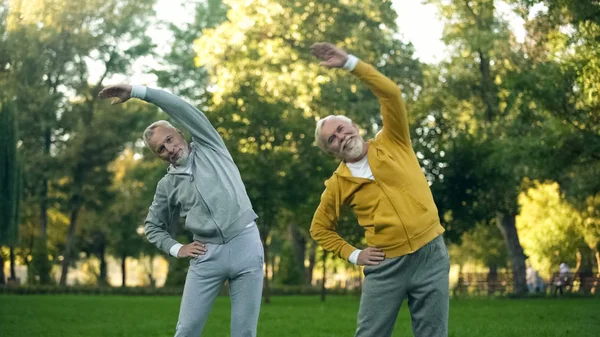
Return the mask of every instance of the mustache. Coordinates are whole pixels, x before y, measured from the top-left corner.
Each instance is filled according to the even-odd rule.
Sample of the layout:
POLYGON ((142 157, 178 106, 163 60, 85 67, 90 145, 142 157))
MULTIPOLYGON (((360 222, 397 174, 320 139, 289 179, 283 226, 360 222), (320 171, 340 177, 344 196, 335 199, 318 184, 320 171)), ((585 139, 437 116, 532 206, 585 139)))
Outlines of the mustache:
POLYGON ((346 148, 349 142, 351 142, 354 138, 356 136, 351 136, 347 137, 342 143, 341 146, 341 151, 344 151, 346 148))
POLYGON ((182 150, 183 149, 179 149, 178 151, 173 154, 170 158, 172 161, 177 159, 180 152, 181 154, 182 150))

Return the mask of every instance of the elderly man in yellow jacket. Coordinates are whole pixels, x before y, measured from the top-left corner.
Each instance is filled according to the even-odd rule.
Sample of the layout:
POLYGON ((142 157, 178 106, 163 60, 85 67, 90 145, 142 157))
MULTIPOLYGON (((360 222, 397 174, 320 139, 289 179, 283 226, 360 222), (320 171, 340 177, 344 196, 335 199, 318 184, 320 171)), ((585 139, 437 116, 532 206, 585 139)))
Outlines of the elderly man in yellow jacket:
POLYGON ((355 264, 364 265, 364 279, 355 337, 382 337, 391 336, 401 304, 407 298, 415 337, 436 337, 447 336, 449 300, 449 256, 442 236, 443 230, 430 189, 412 148, 406 109, 399 87, 373 67, 329 43, 317 43, 312 46, 312 54, 322 60, 321 65, 330 68, 343 68, 350 71, 368 86, 380 102, 383 127, 376 137, 367 142, 360 136, 358 127, 347 117, 334 115, 318 120, 315 132, 317 145, 324 151, 341 160, 339 167, 325 183, 325 188, 312 222, 310 231, 312 238, 324 248, 355 264), (365 231, 367 248, 361 250, 347 243, 335 230, 341 208, 345 204, 349 205, 365 231))

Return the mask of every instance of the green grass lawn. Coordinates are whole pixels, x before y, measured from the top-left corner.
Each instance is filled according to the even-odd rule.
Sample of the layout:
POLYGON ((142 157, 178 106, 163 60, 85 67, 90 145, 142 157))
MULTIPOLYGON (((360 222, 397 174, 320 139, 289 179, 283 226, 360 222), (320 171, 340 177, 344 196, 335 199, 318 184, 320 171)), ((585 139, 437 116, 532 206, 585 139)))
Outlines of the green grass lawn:
MULTIPOLYGON (((121 336, 136 337, 173 336, 179 308, 180 297, 128 297, 106 296, 40 295, 23 296, 4 295, 0 297, 0 336, 5 337, 73 337, 78 336, 93 337, 108 336, 117 337, 121 336)), ((497 299, 452 299, 450 307, 450 336, 462 337, 511 336, 519 337, 542 336, 560 336, 595 337, 600 336, 600 299, 572 299, 560 298, 519 300, 497 299)), ((359 302, 357 297, 330 296, 325 303, 321 303, 318 297, 290 297, 274 297, 271 304, 262 306, 258 329, 258 336, 299 337, 353 336, 356 325, 356 318, 359 302)), ((217 337, 229 337, 229 313, 230 305, 228 297, 218 297, 206 327, 204 336, 217 337)), ((406 302, 399 315, 393 336, 412 336, 406 302)))

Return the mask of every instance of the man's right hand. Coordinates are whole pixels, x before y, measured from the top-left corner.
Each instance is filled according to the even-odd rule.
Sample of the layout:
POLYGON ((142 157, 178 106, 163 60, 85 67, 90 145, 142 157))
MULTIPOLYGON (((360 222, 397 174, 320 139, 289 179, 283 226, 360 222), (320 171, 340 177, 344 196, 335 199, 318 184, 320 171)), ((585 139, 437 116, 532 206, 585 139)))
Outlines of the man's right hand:
POLYGON ((373 247, 368 247, 360 252, 357 261, 357 265, 377 265, 385 259, 385 253, 381 249, 373 247))
POLYGON ((179 250, 177 258, 186 257, 197 257, 205 254, 207 250, 205 244, 195 241, 194 242, 186 245, 183 245, 179 250))

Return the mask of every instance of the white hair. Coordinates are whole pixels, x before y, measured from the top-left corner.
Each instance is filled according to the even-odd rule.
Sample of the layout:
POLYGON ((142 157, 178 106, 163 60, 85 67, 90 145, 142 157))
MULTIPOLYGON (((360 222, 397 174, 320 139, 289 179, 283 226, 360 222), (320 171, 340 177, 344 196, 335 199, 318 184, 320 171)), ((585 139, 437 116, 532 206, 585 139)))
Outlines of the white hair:
POLYGON ((154 122, 151 124, 144 130, 142 138, 145 144, 150 150, 154 151, 155 150, 151 148, 149 144, 149 139, 153 136, 154 132, 155 129, 160 126, 162 127, 166 127, 171 128, 177 130, 171 123, 165 120, 161 120, 154 122))
POLYGON ((327 144, 321 137, 321 131, 325 121, 332 119, 337 119, 347 123, 347 124, 352 125, 352 122, 353 123, 351 119, 345 116, 341 115, 330 115, 328 116, 323 118, 318 121, 316 125, 315 132, 315 140, 318 147, 322 150, 327 153, 331 153, 328 149, 327 144))

